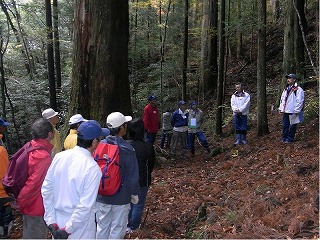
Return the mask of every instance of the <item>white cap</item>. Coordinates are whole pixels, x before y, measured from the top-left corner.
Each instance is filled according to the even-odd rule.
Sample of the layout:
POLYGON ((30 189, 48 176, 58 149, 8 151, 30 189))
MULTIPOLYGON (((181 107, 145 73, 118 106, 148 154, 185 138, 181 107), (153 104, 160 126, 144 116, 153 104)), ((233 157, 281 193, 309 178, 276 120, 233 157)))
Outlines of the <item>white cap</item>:
POLYGON ((130 116, 124 116, 122 113, 118 112, 114 112, 110 114, 109 114, 106 121, 107 125, 107 127, 112 128, 116 128, 122 125, 123 123, 128 122, 132 120, 132 117, 130 116))
POLYGON ((87 121, 86 118, 85 120, 81 114, 76 114, 74 115, 71 117, 70 117, 69 121, 69 125, 75 124, 81 122, 87 121))
POLYGON ((47 109, 42 112, 42 117, 46 119, 49 119, 59 114, 57 113, 59 112, 55 112, 52 108, 49 108, 47 109))

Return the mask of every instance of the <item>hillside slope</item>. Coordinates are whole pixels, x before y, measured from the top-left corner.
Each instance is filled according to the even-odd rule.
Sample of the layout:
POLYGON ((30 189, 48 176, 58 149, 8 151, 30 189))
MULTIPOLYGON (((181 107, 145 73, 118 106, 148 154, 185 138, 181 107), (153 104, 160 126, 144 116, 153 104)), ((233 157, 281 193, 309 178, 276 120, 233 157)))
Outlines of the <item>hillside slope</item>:
POLYGON ((316 199, 319 193, 319 154, 318 145, 319 137, 318 133, 319 123, 317 118, 306 124, 301 124, 298 129, 296 141, 292 144, 285 144, 281 142, 281 116, 273 113, 269 118, 269 126, 271 133, 264 137, 256 137, 253 128, 248 135, 249 145, 233 146, 234 137, 219 139, 219 145, 224 147, 226 151, 212 158, 198 146, 195 159, 171 160, 163 161, 155 170, 153 174, 154 180, 149 192, 146 209, 144 216, 144 226, 136 232, 127 236, 127 238, 169 238, 173 239, 184 238, 237 238, 305 238, 310 239, 319 238, 319 216, 318 203, 316 199), (233 153, 238 152, 237 156, 233 153))

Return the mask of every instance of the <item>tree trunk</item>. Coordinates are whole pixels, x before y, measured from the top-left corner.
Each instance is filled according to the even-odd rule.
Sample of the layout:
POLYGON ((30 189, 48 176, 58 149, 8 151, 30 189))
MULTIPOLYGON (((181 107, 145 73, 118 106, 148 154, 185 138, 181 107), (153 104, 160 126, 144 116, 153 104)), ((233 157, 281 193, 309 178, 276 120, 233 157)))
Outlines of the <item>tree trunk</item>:
POLYGON ((218 136, 222 134, 222 122, 223 105, 222 107, 223 101, 223 94, 224 74, 225 52, 225 0, 221 0, 220 15, 220 22, 219 43, 219 58, 218 79, 217 91, 216 112, 216 117, 215 132, 218 136))
POLYGON ((50 0, 45 0, 46 16, 47 36, 47 44, 46 42, 47 48, 47 65, 48 73, 49 85, 50 103, 50 107, 56 110, 57 110, 56 97, 55 75, 54 72, 54 64, 53 43, 52 22, 52 16, 51 5, 50 0))
POLYGON ((73 63, 69 114, 81 113, 85 117, 89 119, 95 119, 104 125, 108 114, 112 112, 119 111, 125 114, 132 114, 128 73, 128 53, 129 21, 129 10, 128 1, 110 0, 91 0, 89 1, 75 0, 75 17, 74 44, 73 63))
POLYGON ((182 98, 183 100, 187 100, 186 97, 186 93, 187 73, 188 54, 188 23, 189 5, 189 0, 185 0, 185 5, 184 20, 185 18, 184 25, 184 36, 183 55, 183 68, 182 87, 182 98))
POLYGON ((218 18, 218 0, 204 0, 203 9, 203 16, 201 38, 201 60, 202 66, 201 65, 202 80, 202 86, 205 91, 212 92, 216 91, 217 83, 217 71, 218 67, 217 60, 217 28, 218 22, 217 24, 218 18))
MULTIPOLYGON (((296 12, 294 20, 294 38, 295 60, 296 72, 295 72, 299 78, 300 82, 304 82, 304 75, 305 55, 305 49, 302 34, 303 34, 300 27, 299 20, 299 19, 296 12)), ((301 21, 304 17, 302 16, 305 16, 304 12, 304 8, 305 0, 295 0, 296 9, 297 9, 299 14, 301 18, 301 21)), ((306 24, 302 24, 303 29, 305 29, 306 24)))
POLYGON ((258 133, 257 131, 258 136, 262 136, 269 133, 268 127, 267 116, 267 106, 266 83, 266 0, 258 0, 258 38, 257 61, 257 123, 258 133))
POLYGON ((61 71, 60 52, 60 42, 58 24, 58 2, 57 0, 53 0, 53 18, 54 36, 54 50, 55 56, 54 54, 55 64, 57 89, 61 89, 61 71))
POLYGON ((242 55, 242 35, 241 24, 238 24, 242 22, 242 1, 238 1, 237 4, 237 11, 239 23, 238 23, 236 35, 237 35, 237 47, 236 51, 237 59, 240 59, 242 55))
POLYGON ((283 80, 280 88, 280 92, 284 87, 286 83, 285 77, 284 77, 286 74, 295 72, 294 50, 294 19, 296 15, 295 14, 293 6, 292 0, 286 0, 285 5, 285 17, 286 15, 285 21, 284 38, 283 59, 283 80))

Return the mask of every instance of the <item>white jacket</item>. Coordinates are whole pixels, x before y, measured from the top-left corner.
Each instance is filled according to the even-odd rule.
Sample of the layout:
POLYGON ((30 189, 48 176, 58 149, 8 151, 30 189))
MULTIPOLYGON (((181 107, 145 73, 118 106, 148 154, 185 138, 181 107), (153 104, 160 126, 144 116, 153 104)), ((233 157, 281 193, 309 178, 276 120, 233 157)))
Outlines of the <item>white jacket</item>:
POLYGON ((250 100, 250 95, 246 92, 242 91, 244 92, 239 95, 241 96, 236 96, 237 92, 234 93, 231 98, 231 106, 234 116, 237 112, 235 111, 239 110, 242 114, 243 115, 247 115, 249 114, 250 100))
POLYGON ((285 89, 284 90, 281 96, 280 102, 279 111, 285 113, 299 113, 303 109, 304 101, 304 92, 302 88, 298 86, 294 86, 294 89, 291 91, 290 92, 288 96, 287 95, 287 91, 288 87, 285 89), (287 100, 286 98, 287 96, 287 100))
POLYGON ((44 180, 41 191, 45 210, 44 219, 47 225, 57 223, 60 228, 65 228, 68 233, 70 233, 69 239, 90 239, 95 238, 95 225, 96 199, 102 173, 98 165, 94 160, 91 154, 88 150, 76 145, 73 149, 67 150, 56 154, 44 180))

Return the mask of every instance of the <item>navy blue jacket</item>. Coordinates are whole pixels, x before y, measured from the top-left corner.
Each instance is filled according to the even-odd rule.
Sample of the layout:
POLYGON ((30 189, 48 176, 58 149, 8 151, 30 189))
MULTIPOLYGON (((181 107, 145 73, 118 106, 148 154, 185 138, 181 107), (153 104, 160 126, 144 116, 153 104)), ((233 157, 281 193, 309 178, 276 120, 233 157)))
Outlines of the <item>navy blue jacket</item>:
POLYGON ((185 113, 185 118, 183 118, 183 115, 179 113, 179 109, 175 111, 174 111, 171 118, 171 124, 173 127, 177 127, 186 126, 188 125, 188 113, 185 113))

